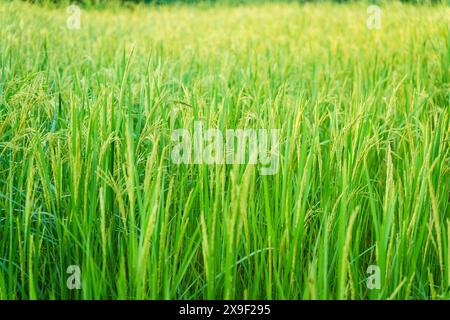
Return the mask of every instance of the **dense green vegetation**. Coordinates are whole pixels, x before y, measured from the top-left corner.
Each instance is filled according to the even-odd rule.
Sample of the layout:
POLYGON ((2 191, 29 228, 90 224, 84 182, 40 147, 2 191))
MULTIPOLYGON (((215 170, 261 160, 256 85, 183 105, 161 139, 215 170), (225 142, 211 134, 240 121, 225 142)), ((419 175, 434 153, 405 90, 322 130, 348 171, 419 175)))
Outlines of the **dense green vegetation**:
POLYGON ((67 28, 66 8, 48 8, 15 1, 0 3, 0 299, 160 298, 165 299, 242 298, 283 299, 450 299, 449 115, 450 43, 447 5, 415 6, 398 3, 382 3, 381 30, 366 28, 367 4, 257 4, 241 6, 171 6, 130 9, 82 9, 80 30, 67 28), (275 175, 261 175, 257 165, 203 164, 174 164, 170 156, 174 146, 171 135, 178 128, 192 129, 198 119, 210 128, 276 128, 280 130, 280 169, 275 175), (70 290, 67 286, 68 266, 80 266, 82 289, 70 290), (380 289, 368 289, 366 282, 371 264, 380 269, 380 289))
MULTIPOLYGON (((177 4, 210 4, 239 5, 246 4, 269 3, 293 3, 298 4, 327 2, 344 3, 368 2, 378 4, 393 2, 390 0, 372 0, 368 1, 360 0, 23 0, 33 3, 55 5, 69 5, 75 3, 85 6, 92 6, 96 7, 106 5, 110 6, 115 3, 123 5, 136 4, 156 5, 177 4)), ((398 0, 404 3, 423 4, 449 4, 449 0, 398 0)))

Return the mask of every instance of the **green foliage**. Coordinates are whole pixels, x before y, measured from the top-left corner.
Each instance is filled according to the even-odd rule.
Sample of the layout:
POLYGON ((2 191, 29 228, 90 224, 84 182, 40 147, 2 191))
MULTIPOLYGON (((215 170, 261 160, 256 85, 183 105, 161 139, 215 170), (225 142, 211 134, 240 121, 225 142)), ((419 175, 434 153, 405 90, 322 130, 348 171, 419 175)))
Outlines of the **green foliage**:
MULTIPOLYGON (((218 4, 237 5, 246 4, 269 3, 278 3, 282 2, 287 3, 300 3, 298 4, 327 2, 346 3, 364 2, 375 3, 379 3, 396 2, 391 0, 22 0, 38 4, 67 5, 74 3, 89 7, 101 7, 119 4, 125 6, 132 4, 162 5, 175 4, 218 4)), ((449 0, 397 0, 404 3, 423 4, 449 4, 449 0)))
POLYGON ((0 299, 136 299, 201 299, 205 298, 286 299, 449 299, 450 276, 449 143, 449 7, 414 6, 395 3, 382 5, 382 29, 366 29, 367 4, 295 4, 142 7, 135 10, 82 10, 80 30, 66 28, 67 9, 34 6, 16 1, 0 3, 0 248, 0 299), (192 129, 194 120, 202 120, 210 128, 280 128, 280 171, 272 176, 261 176, 255 165, 176 165, 170 159, 172 131, 178 128, 192 129), (75 264, 81 269, 82 290, 68 290, 66 269, 75 264), (369 290, 366 284, 368 266, 377 264, 381 273, 381 289, 369 290))

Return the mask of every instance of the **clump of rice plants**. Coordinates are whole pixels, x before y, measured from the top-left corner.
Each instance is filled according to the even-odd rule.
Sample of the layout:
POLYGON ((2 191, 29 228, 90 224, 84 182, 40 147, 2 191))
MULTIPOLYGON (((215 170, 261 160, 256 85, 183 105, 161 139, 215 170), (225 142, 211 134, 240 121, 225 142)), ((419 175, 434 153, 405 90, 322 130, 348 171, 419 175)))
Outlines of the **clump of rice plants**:
POLYGON ((16 1, 0 3, 0 299, 450 299, 450 259, 449 82, 450 62, 449 7, 443 4, 417 6, 392 2, 381 2, 381 25, 368 29, 368 3, 287 3, 194 5, 81 8, 79 24, 71 24, 78 13, 65 7, 41 6, 16 1), (173 161, 175 130, 186 130, 194 146, 195 124, 200 122, 204 130, 213 129, 225 136, 227 130, 277 131, 277 170, 264 175, 259 162, 252 162, 248 153, 241 162, 213 161, 173 161))

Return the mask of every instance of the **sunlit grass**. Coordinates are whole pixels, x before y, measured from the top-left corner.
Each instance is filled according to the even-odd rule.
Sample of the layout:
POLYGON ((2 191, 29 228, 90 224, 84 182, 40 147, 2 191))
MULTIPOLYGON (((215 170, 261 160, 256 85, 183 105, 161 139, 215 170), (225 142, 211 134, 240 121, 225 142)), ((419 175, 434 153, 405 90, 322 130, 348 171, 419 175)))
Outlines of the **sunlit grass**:
POLYGON ((449 120, 450 8, 382 3, 382 29, 366 29, 367 4, 274 4, 237 6, 172 6, 157 8, 82 10, 81 30, 68 30, 66 8, 45 8, 17 2, 0 4, 0 299, 57 298, 201 299, 206 298, 301 299, 450 299, 449 120), (274 176, 261 176, 255 165, 176 165, 170 160, 172 130, 191 127, 199 119, 212 128, 277 128, 281 130, 280 171, 274 176), (82 290, 68 290, 66 268, 71 265, 81 266, 82 290), (381 272, 381 289, 369 290, 366 285, 368 266, 377 265, 381 272))

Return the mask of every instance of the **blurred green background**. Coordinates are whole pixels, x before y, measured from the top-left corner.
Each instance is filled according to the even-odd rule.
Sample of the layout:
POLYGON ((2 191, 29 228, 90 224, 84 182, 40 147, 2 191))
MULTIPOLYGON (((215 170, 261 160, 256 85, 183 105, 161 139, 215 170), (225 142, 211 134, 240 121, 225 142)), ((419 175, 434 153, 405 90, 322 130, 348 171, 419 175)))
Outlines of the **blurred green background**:
POLYGON ((336 2, 340 3, 357 2, 379 3, 390 2, 403 2, 421 4, 431 4, 444 3, 450 4, 450 0, 393 0, 395 1, 387 0, 22 0, 25 1, 43 4, 66 4, 77 3, 89 6, 95 6, 116 3, 127 5, 128 4, 138 3, 163 5, 164 4, 194 4, 198 3, 207 4, 218 4, 222 3, 227 4, 236 4, 236 5, 248 3, 280 2, 295 2, 299 3, 316 2, 336 2))

